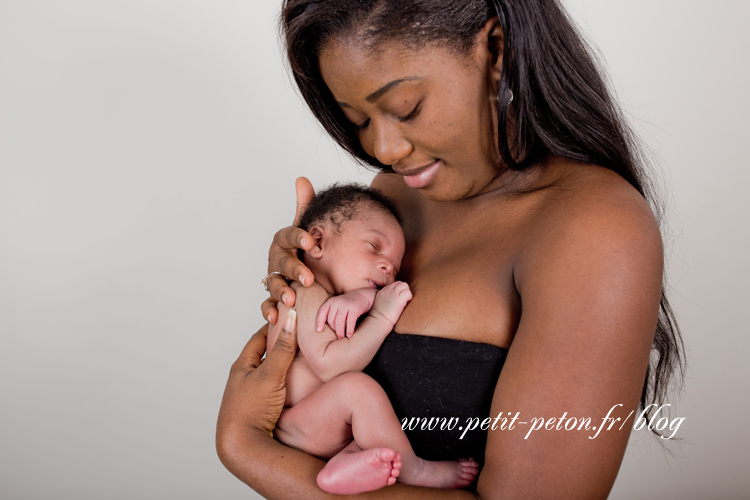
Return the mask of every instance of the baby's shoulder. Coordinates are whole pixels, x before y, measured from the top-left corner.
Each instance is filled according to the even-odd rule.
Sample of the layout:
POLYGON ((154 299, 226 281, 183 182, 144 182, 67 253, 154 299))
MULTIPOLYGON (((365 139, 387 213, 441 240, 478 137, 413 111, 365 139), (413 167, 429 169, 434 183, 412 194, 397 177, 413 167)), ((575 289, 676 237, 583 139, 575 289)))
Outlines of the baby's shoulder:
POLYGON ((313 282, 312 286, 306 287, 297 281, 293 281, 290 286, 294 291, 297 297, 295 307, 299 306, 301 301, 306 303, 309 302, 315 302, 320 301, 320 305, 332 296, 317 282, 313 282))

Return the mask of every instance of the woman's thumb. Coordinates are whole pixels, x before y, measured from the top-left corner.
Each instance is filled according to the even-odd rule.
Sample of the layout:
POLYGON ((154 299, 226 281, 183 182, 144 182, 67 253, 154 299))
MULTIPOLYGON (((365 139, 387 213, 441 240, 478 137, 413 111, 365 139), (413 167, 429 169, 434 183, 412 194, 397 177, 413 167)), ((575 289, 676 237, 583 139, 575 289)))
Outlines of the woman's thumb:
POLYGON ((296 212, 295 214, 294 225, 298 225, 301 217, 307 207, 315 196, 315 191, 310 181, 304 177, 300 177, 295 180, 295 185, 297 200, 296 212))
POLYGON ((271 351, 267 355, 263 365, 264 366, 268 365, 266 369, 271 369, 272 371, 281 370, 285 373, 295 356, 297 350, 296 323, 296 310, 290 309, 282 323, 282 327, 275 344, 271 351))

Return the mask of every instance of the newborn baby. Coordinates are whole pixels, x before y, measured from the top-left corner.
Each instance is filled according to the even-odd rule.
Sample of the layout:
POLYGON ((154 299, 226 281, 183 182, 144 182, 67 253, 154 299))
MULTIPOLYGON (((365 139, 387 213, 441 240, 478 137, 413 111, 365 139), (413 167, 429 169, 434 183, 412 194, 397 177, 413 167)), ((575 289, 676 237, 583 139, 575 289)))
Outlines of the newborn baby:
MULTIPOLYGON (((308 288, 292 283, 297 296, 299 350, 287 374, 285 407, 275 429, 275 437, 285 444, 329 461, 318 475, 318 485, 328 493, 353 494, 377 489, 398 481, 408 484, 445 488, 469 487, 478 472, 477 463, 472 460, 448 461, 426 461, 416 456, 382 388, 362 371, 369 363, 412 297, 408 284, 395 281, 404 252, 405 242, 394 204, 375 190, 354 185, 332 187, 318 194, 303 215, 299 225, 314 238, 314 247, 303 255, 301 259, 315 275, 315 283, 308 288), (356 326, 357 319, 368 310, 368 315, 356 326)), ((268 347, 274 346, 281 328, 281 321, 269 328, 268 347)), ((280 319, 289 309, 280 303, 280 319)))

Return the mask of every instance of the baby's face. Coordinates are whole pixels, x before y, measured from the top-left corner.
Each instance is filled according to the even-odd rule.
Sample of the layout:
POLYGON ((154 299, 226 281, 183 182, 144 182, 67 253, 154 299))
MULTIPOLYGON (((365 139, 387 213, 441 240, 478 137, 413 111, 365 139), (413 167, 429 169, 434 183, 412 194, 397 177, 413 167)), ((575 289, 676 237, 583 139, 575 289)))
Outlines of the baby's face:
POLYGON ((394 282, 400 268, 405 248, 403 231, 395 218, 384 210, 375 209, 371 210, 360 210, 352 219, 341 222, 340 231, 333 230, 325 253, 327 274, 335 296, 360 288, 380 288, 394 282))

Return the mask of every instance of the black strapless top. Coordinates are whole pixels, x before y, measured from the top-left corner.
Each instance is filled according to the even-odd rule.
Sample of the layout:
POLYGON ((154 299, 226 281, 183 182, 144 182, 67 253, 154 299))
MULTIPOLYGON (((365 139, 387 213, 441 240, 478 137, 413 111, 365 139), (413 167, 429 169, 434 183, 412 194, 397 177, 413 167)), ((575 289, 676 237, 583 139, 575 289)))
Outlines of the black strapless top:
POLYGON ((491 401, 500 372, 507 355, 507 350, 489 344, 444 338, 391 332, 365 371, 383 387, 400 421, 406 418, 405 432, 417 456, 429 460, 452 460, 460 458, 472 458, 483 465, 488 431, 475 430, 466 432, 461 440, 469 419, 482 421, 489 416, 491 401), (432 418, 433 430, 426 428, 432 418))

